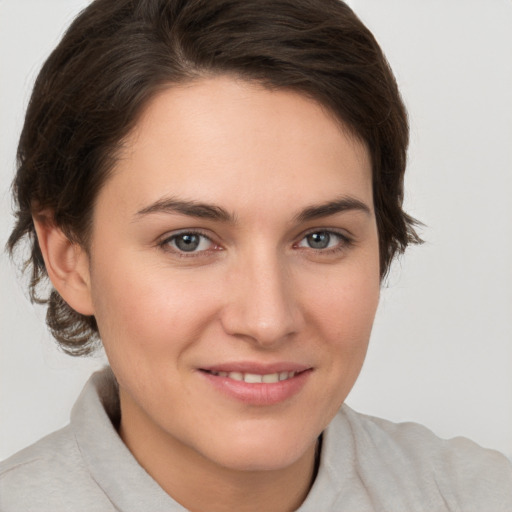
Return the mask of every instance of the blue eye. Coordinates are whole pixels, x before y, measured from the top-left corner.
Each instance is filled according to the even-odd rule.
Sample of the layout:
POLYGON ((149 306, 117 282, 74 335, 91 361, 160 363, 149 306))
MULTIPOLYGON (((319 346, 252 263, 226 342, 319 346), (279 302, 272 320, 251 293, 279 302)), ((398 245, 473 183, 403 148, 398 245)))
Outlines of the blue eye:
POLYGON ((165 245, 169 245, 174 249, 180 252, 189 253, 205 251, 212 247, 213 243, 209 238, 201 234, 192 232, 184 232, 172 236, 165 241, 165 245))
POLYGON ((299 242, 298 247, 308 248, 317 250, 332 249, 349 242, 347 238, 340 234, 330 231, 316 231, 308 234, 299 242))

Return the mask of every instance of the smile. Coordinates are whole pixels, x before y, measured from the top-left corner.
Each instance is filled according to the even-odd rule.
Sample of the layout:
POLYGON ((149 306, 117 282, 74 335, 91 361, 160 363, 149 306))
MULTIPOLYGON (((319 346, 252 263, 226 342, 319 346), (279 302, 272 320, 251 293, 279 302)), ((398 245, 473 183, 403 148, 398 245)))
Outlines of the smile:
POLYGON ((294 371, 287 371, 265 374, 245 373, 233 371, 234 372, 214 371, 207 371, 207 373, 215 376, 228 378, 237 381, 241 381, 252 384, 267 383, 269 384, 292 379, 298 372, 294 371))
POLYGON ((212 389, 233 400, 252 406, 268 406, 286 402, 299 393, 310 379, 314 368, 293 364, 284 364, 269 365, 265 368, 254 364, 247 364, 224 365, 207 369, 203 368, 199 372, 212 389))

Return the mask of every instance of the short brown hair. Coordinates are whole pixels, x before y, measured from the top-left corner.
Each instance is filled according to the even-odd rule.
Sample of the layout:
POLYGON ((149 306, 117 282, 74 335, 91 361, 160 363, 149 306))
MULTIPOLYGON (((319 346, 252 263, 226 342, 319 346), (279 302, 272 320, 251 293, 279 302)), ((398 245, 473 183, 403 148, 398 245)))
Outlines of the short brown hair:
POLYGON ((87 246, 94 200, 114 163, 119 144, 133 127, 141 111, 158 89, 206 76, 229 74, 260 83, 267 87, 292 89, 313 98, 334 114, 352 133, 367 145, 372 159, 374 200, 379 238, 381 278, 385 275, 394 256, 420 240, 414 229, 415 221, 402 210, 408 131, 407 115, 393 75, 379 46, 370 32, 346 4, 338 0, 95 0, 77 17, 44 65, 35 83, 19 144, 17 158, 18 169, 13 185, 17 220, 7 244, 10 254, 22 238, 29 237, 32 252, 26 264, 31 270, 30 294, 33 301, 47 304, 47 324, 64 351, 77 356, 91 351, 98 339, 98 330, 94 317, 85 317, 72 310, 54 289, 45 297, 40 297, 36 290, 47 274, 31 216, 44 209, 52 212, 56 223, 71 240, 87 246))

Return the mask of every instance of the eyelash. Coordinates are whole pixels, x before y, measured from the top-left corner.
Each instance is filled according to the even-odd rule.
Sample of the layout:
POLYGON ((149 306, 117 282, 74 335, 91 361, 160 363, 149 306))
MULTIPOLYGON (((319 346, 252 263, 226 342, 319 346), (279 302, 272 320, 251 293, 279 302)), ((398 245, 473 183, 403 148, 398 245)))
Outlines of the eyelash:
MULTIPOLYGON (((210 236, 198 230, 184 230, 167 237, 157 244, 166 252, 170 252, 176 256, 185 258, 198 257, 202 256, 213 251, 219 251, 223 249, 214 243, 210 236), (173 242, 184 235, 195 236, 205 239, 214 246, 200 251, 184 251, 170 245, 173 242)), ((330 229, 313 229, 301 235, 301 239, 292 246, 299 250, 303 250, 312 251, 316 254, 321 255, 326 255, 335 254, 346 250, 355 243, 349 236, 336 230, 330 229), (308 237, 315 234, 326 234, 332 237, 333 235, 339 239, 338 243, 333 247, 329 248, 317 249, 310 247, 302 247, 298 245, 308 237)))
POLYGON ((219 246, 214 243, 210 236, 198 230, 184 230, 167 237, 158 244, 160 248, 167 252, 171 252, 175 256, 187 258, 202 256, 207 252, 222 250, 219 246), (206 240, 211 243, 214 247, 199 251, 191 251, 189 252, 181 250, 179 248, 169 246, 172 242, 185 235, 196 236, 206 240))
POLYGON ((317 249, 310 247, 304 247, 304 249, 313 251, 317 254, 326 256, 339 253, 345 251, 354 244, 354 240, 346 234, 334 229, 317 229, 313 229, 303 234, 298 242, 293 246, 300 249, 299 244, 309 236, 316 234, 326 234, 332 237, 333 235, 338 238, 338 242, 334 247, 321 249, 317 249))

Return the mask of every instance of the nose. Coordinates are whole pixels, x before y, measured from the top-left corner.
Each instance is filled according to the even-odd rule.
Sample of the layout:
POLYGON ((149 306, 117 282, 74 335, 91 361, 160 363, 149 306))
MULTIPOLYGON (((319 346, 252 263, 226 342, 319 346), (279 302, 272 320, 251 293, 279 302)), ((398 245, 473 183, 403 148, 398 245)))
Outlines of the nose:
POLYGON ((231 335, 249 340, 262 347, 271 347, 293 337, 301 330, 303 323, 303 315, 300 307, 292 271, 275 255, 254 254, 250 257, 241 259, 235 268, 231 268, 227 281, 229 290, 227 292, 228 300, 223 309, 221 320, 225 331, 231 335))

